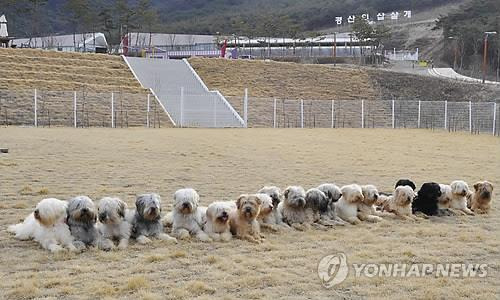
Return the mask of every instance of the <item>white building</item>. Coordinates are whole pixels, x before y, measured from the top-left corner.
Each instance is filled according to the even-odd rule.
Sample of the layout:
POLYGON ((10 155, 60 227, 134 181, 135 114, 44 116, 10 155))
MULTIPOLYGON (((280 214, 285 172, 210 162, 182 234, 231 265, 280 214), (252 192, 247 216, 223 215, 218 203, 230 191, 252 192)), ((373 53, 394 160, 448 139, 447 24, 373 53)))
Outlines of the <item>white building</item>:
POLYGON ((43 37, 14 39, 12 43, 19 48, 34 48, 50 50, 62 51, 85 52, 94 52, 103 53, 107 52, 108 46, 105 35, 102 33, 83 33, 85 34, 59 35, 49 36, 43 37))

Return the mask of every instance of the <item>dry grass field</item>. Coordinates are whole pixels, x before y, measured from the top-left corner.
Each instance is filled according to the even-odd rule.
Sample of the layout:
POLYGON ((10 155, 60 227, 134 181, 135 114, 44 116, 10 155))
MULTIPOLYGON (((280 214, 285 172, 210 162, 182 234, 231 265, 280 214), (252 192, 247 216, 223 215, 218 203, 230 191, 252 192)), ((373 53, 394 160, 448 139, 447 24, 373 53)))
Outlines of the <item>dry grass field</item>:
POLYGON ((343 67, 331 67, 323 65, 305 64, 257 60, 253 61, 247 60, 236 60, 192 58, 189 62, 210 89, 219 89, 224 96, 241 96, 245 88, 249 88, 253 97, 272 97, 295 99, 329 100, 336 99, 348 100, 353 99, 374 99, 376 94, 368 74, 359 68, 343 67))
POLYGON ((453 134, 420 130, 292 129, 205 130, 201 129, 37 129, 0 127, 0 146, 9 148, 10 154, 0 154, 0 298, 87 299, 113 298, 128 299, 262 299, 407 299, 494 299, 499 297, 500 263, 500 198, 496 196, 492 213, 486 216, 433 218, 416 222, 389 220, 377 224, 337 227, 328 231, 287 232, 282 234, 266 233, 266 241, 259 246, 242 241, 206 244, 191 240, 170 246, 158 241, 145 247, 133 243, 126 251, 104 252, 93 250, 78 254, 65 253, 54 255, 40 249, 36 243, 17 241, 5 231, 7 225, 17 222, 30 213, 35 204, 45 196, 65 199, 84 193, 95 199, 108 195, 118 195, 132 205, 135 194, 150 191, 158 192, 163 196, 164 212, 171 209, 173 191, 188 185, 199 190, 202 205, 217 200, 235 199, 240 193, 255 191, 265 184, 287 185, 298 184, 308 188, 324 182, 373 184, 388 192, 399 177, 410 177, 419 185, 430 180, 448 183, 459 177, 471 183, 481 179, 490 180, 500 191, 500 139, 485 135, 453 134), (340 251, 346 253, 349 263, 485 263, 489 265, 487 278, 416 277, 412 278, 355 278, 352 271, 346 281, 333 289, 323 289, 315 271, 320 257, 340 251))
POLYGON ((87 54, 27 49, 0 49, 0 66, 2 73, 0 80, 0 89, 21 90, 36 88, 55 91, 80 90, 85 88, 95 92, 104 92, 117 91, 132 93, 145 93, 121 57, 101 54, 87 54))

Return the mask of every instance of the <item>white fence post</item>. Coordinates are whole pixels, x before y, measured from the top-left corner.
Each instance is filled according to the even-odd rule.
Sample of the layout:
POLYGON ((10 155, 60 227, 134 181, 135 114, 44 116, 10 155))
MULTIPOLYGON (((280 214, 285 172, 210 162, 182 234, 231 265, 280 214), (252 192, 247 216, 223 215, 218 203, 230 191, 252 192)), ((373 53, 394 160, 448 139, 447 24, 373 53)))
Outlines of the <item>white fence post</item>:
POLYGON ((498 103, 494 102, 493 109, 493 127, 492 134, 495 135, 496 131, 496 118, 497 104, 498 103))
POLYGON ((276 112, 277 100, 278 99, 274 98, 274 102, 273 115, 273 128, 276 128, 276 112))
POLYGON ((418 103, 418 113, 417 128, 420 128, 421 124, 421 100, 419 100, 418 103))
POLYGON ((300 108, 301 116, 301 128, 304 128, 304 120, 303 105, 303 100, 301 99, 300 105, 301 104, 300 108))
POLYGON ((115 127, 114 114, 114 92, 112 92, 111 95, 111 128, 114 128, 115 127))
POLYGON ((216 129, 217 125, 217 103, 216 101, 217 99, 215 95, 211 98, 213 98, 213 112, 214 126, 216 129))
POLYGON ((244 122, 245 128, 248 128, 248 88, 245 88, 244 93, 244 122))
POLYGON ((472 103, 473 102, 469 101, 469 132, 472 133, 472 103))
POLYGON ((364 100, 361 100, 361 128, 364 128, 364 100))
POLYGON ((394 130, 395 126, 395 100, 392 100, 392 127, 394 130))
POLYGON ((34 92, 34 126, 37 127, 38 127, 37 114, 37 89, 35 89, 34 92))
POLYGON ((444 128, 446 131, 447 127, 447 115, 448 111, 447 106, 447 100, 445 100, 444 116, 444 128))
POLYGON ((181 87, 180 104, 180 127, 182 128, 184 125, 184 87, 181 87))
POLYGON ((77 128, 77 93, 75 90, 74 93, 73 104, 74 112, 73 110, 74 124, 74 128, 77 128))
POLYGON ((336 100, 332 100, 331 113, 331 128, 334 128, 334 101, 336 100))
POLYGON ((150 128, 150 95, 148 92, 147 99, 147 115, 146 124, 147 128, 150 128))

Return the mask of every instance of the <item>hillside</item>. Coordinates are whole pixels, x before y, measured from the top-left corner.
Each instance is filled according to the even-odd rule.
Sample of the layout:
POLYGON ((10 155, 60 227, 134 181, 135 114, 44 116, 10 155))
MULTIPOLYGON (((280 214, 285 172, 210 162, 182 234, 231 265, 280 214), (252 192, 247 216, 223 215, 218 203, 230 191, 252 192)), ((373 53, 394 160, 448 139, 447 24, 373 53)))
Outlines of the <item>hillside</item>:
POLYGON ((397 99, 431 101, 485 101, 500 100, 500 90, 493 87, 454 81, 426 76, 407 74, 370 68, 361 68, 354 66, 334 66, 242 60, 204 59, 197 58, 189 60, 193 67, 205 82, 209 88, 220 90, 225 96, 242 96, 244 88, 249 88, 250 96, 260 98, 303 99, 315 100, 386 99, 397 99))
MULTIPOLYGON (((77 127, 103 126, 111 126, 111 100, 113 92, 115 127, 146 126, 146 106, 148 91, 142 88, 140 84, 134 77, 121 57, 106 55, 71 53, 25 49, 0 49, 0 68, 1 72, 0 83, 0 125, 26 125, 31 126, 35 124, 34 101, 36 88, 37 110, 37 120, 39 126, 74 126, 74 93, 76 92, 77 127)), ((152 99, 150 117, 152 126, 156 126, 158 122, 163 126, 171 125, 170 120, 157 102, 152 99)))

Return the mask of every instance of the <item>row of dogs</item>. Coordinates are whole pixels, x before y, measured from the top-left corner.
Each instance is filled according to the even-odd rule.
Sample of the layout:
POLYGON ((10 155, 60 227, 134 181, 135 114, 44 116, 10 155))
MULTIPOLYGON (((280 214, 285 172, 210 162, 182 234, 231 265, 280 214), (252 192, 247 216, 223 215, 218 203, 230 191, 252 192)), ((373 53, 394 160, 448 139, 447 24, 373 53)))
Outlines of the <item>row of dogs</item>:
POLYGON ((174 209, 162 218, 162 209, 160 195, 152 193, 138 196, 135 203, 136 209, 128 209, 126 203, 115 197, 103 197, 96 206, 88 196, 78 196, 66 202, 53 198, 44 199, 38 203, 34 211, 21 223, 9 226, 7 230, 20 240, 34 239, 45 249, 55 252, 65 249, 72 251, 81 251, 89 247, 97 247, 103 250, 126 249, 131 238, 142 244, 146 244, 155 238, 174 243, 192 236, 204 242, 217 241, 230 241, 234 236, 255 243, 261 243, 264 239, 261 228, 277 231, 287 229, 306 230, 312 226, 319 229, 326 229, 331 226, 351 224, 356 225, 363 221, 377 222, 388 216, 409 220, 430 216, 457 215, 473 215, 477 213, 489 213, 494 185, 486 181, 477 182, 472 192, 465 181, 455 181, 448 185, 427 182, 415 193, 416 186, 411 180, 401 179, 396 184, 394 192, 390 194, 379 193, 375 186, 351 184, 340 188, 333 184, 324 184, 306 191, 301 186, 291 186, 282 191, 276 186, 266 186, 254 194, 241 194, 236 201, 225 201, 215 202, 206 207, 199 206, 199 194, 192 188, 180 189, 174 193, 174 209), (171 235, 164 232, 164 226, 171 227, 171 235))

